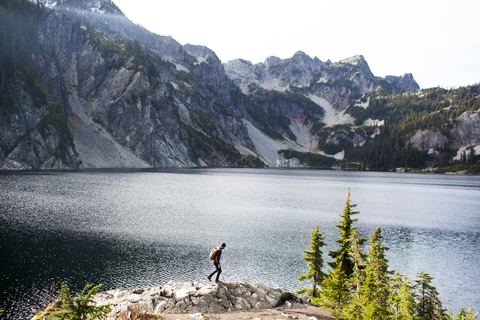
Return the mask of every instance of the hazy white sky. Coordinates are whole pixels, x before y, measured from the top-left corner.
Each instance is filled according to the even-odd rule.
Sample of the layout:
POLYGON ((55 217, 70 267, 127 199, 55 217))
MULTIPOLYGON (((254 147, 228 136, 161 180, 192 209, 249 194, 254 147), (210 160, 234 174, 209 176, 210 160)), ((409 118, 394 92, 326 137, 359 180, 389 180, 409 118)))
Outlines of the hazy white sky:
POLYGON ((240 58, 256 63, 265 61, 269 55, 287 59, 300 50, 312 57, 316 56, 321 60, 334 62, 359 54, 363 54, 375 76, 412 74, 422 89, 437 86, 447 88, 480 83, 480 0, 405 0, 401 1, 381 0, 376 1, 342 0, 307 0, 285 1, 255 0, 232 1, 226 0, 113 0, 129 19, 158 34, 171 36, 180 43, 205 45, 215 52, 222 62, 240 58))

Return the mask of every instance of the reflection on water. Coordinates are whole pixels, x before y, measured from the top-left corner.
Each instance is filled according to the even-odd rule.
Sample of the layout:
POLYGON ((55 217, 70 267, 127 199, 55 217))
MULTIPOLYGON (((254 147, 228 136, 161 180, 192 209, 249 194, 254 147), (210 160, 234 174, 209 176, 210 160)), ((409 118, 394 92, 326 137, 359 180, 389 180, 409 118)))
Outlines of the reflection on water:
POLYGON ((447 306, 454 309, 471 304, 477 311, 480 307, 480 299, 476 291, 480 284, 479 237, 480 216, 478 210, 480 202, 480 177, 333 171, 253 169, 201 169, 187 170, 116 172, 25 173, 0 175, 0 253, 2 257, 0 282, 1 304, 6 305, 10 318, 29 318, 40 305, 42 293, 37 290, 65 281, 77 293, 86 283, 103 284, 102 289, 158 286, 171 279, 205 281, 212 267, 207 257, 211 247, 226 242, 222 276, 225 281, 256 281, 293 290, 303 287, 296 279, 307 268, 302 256, 309 243, 310 232, 318 222, 328 244, 324 251, 334 250, 339 231, 334 227, 344 206, 347 187, 351 188, 351 200, 359 204, 358 226, 362 237, 369 237, 377 226, 381 226, 390 267, 414 278, 417 272, 426 271, 435 277, 434 283, 447 306))

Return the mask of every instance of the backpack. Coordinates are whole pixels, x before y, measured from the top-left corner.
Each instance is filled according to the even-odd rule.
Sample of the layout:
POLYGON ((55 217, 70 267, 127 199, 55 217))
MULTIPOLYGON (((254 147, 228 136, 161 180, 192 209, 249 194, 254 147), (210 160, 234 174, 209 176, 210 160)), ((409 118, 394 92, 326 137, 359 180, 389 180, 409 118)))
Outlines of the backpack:
POLYGON ((214 260, 216 256, 218 249, 217 247, 216 247, 212 249, 209 256, 210 258, 210 260, 214 260))

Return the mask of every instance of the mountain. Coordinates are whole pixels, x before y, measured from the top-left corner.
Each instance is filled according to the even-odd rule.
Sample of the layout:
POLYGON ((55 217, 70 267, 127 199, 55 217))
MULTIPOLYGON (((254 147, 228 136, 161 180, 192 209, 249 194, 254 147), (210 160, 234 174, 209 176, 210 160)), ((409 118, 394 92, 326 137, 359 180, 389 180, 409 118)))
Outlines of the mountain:
POLYGON ((86 12, 98 13, 103 14, 124 15, 120 9, 110 0, 39 0, 39 3, 51 9, 66 10, 74 10, 79 13, 86 12))
POLYGON ((383 170, 394 170, 409 163, 402 160, 386 165, 377 165, 374 158, 362 150, 378 141, 389 141, 392 125, 405 122, 409 130, 404 130, 394 149, 411 150, 403 154, 421 153, 425 161, 410 162, 417 169, 453 163, 454 152, 473 146, 476 140, 475 121, 478 117, 476 86, 466 88, 468 99, 457 91, 435 92, 435 103, 431 102, 429 91, 421 90, 411 74, 381 78, 374 76, 363 56, 359 55, 336 62, 323 62, 300 51, 287 60, 271 57, 258 64, 239 59, 222 63, 213 51, 203 46, 180 44, 171 37, 157 35, 130 21, 111 0, 4 0, 0 5, 0 55, 0 169, 59 169, 133 167, 251 166, 339 166, 383 170), (410 125, 411 117, 436 118, 437 127, 418 127, 420 120, 410 125), (448 143, 448 152, 426 149, 426 140, 448 143), (469 140, 456 137, 466 133, 468 127, 474 137, 469 140), (448 116, 437 119, 445 110, 450 110, 448 116))

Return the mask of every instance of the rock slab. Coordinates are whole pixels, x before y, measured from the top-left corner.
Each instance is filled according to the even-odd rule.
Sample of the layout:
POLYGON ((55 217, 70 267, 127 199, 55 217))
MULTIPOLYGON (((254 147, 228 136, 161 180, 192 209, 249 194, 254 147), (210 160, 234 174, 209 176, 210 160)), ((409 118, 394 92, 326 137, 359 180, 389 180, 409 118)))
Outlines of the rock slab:
POLYGON ((174 314, 199 313, 220 313, 243 310, 255 310, 273 308, 289 301, 308 304, 307 300, 283 289, 270 287, 256 282, 234 282, 210 284, 205 284, 194 281, 190 282, 180 282, 170 281, 164 286, 153 288, 126 290, 111 290, 97 294, 94 299, 98 305, 109 304, 113 307, 107 319, 115 319, 122 315, 127 315, 132 312, 139 313, 174 314))

